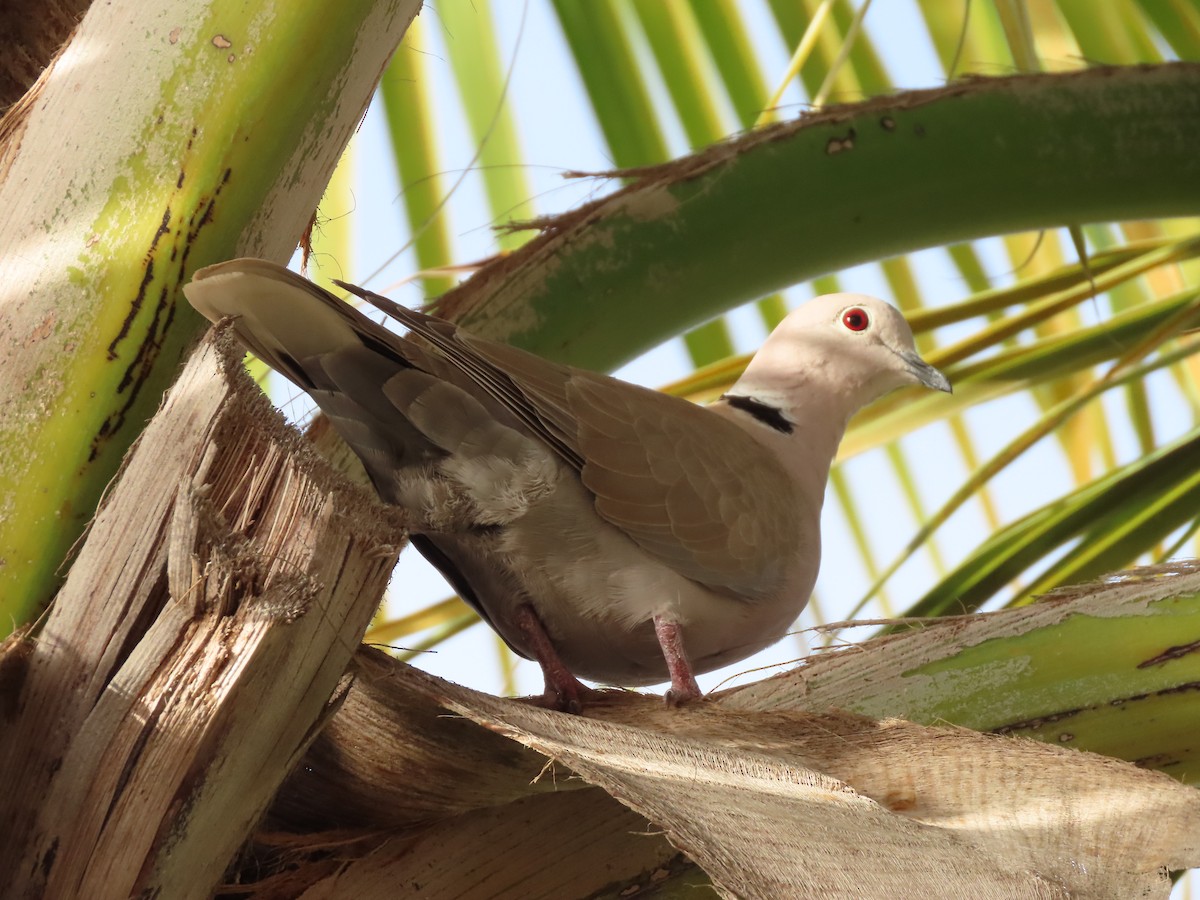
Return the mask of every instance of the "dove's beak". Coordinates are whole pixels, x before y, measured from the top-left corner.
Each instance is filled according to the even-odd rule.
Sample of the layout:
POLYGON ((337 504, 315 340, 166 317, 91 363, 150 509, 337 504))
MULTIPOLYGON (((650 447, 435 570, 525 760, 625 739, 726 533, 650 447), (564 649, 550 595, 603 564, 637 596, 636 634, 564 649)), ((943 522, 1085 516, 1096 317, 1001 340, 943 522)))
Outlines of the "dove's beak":
POLYGON ((926 362, 917 353, 910 351, 898 352, 898 354, 905 364, 910 374, 914 376, 918 382, 929 388, 949 393, 953 392, 951 383, 943 373, 926 362))

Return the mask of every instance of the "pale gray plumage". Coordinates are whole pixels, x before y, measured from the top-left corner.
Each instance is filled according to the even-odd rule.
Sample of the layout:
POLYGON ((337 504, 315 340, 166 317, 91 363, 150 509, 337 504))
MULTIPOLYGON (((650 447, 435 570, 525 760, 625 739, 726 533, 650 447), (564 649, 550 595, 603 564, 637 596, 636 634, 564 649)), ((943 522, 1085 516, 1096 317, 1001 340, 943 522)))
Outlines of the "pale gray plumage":
POLYGON ((515 650, 540 661, 557 703, 577 707, 579 686, 569 674, 623 686, 671 680, 674 700, 688 700, 697 693, 692 675, 741 659, 779 639, 805 605, 816 578, 820 554, 819 517, 829 468, 850 414, 885 393, 910 382, 949 391, 947 379, 916 356, 910 330, 898 312, 880 300, 845 293, 812 300, 785 318, 726 396, 707 408, 601 375, 549 362, 347 285, 410 330, 400 338, 309 281, 275 264, 248 259, 207 267, 184 290, 190 302, 213 322, 233 315, 233 329, 252 351, 311 395, 362 460, 382 498, 409 510, 418 547, 515 650))

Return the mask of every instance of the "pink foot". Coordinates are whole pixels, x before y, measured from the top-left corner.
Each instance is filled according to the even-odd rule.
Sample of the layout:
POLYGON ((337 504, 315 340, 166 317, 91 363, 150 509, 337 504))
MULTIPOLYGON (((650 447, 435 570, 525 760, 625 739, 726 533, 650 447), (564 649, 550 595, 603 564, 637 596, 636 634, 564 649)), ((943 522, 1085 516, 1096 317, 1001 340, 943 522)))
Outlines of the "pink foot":
POLYGON ((593 692, 578 681, 561 660, 536 612, 529 604, 523 604, 517 608, 517 623, 527 641, 527 645, 543 671, 545 686, 542 702, 546 707, 575 714, 581 713, 583 698, 593 692))
POLYGON ((657 639, 664 654, 671 680, 671 687, 663 697, 668 706, 677 707, 696 699, 702 695, 683 646, 681 631, 678 624, 662 616, 655 616, 653 620, 657 639))

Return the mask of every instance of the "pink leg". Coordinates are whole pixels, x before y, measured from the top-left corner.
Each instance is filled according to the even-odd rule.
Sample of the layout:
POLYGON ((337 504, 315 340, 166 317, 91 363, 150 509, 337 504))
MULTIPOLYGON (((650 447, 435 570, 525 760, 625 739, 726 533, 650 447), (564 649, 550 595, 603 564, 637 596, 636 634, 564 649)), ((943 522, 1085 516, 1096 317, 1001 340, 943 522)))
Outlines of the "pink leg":
POLYGON ((545 681, 544 702, 552 708, 577 714, 582 710, 582 697, 591 691, 576 679, 559 657, 536 613, 530 605, 522 604, 517 609, 517 623, 527 641, 527 645, 542 669, 545 681))
POLYGON ((666 661, 672 685, 664 697, 668 705, 677 706, 700 697, 701 692, 693 673, 683 645, 681 631, 678 624, 662 616, 656 615, 653 620, 656 635, 666 661))

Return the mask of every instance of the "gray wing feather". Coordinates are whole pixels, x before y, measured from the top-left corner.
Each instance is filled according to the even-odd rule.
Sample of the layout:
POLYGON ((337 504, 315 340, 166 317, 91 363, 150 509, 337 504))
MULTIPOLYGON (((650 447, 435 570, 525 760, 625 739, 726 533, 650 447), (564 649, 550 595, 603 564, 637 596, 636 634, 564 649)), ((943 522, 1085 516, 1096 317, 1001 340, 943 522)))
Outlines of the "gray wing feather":
MULTIPOLYGON (((802 530, 800 507, 779 461, 737 425, 685 401, 601 375, 550 362, 516 348, 471 336, 447 322, 405 308, 361 288, 343 285, 407 326, 410 337, 399 337, 317 286, 280 267, 257 261, 237 261, 211 270, 246 271, 300 289, 320 302, 321 309, 295 314, 297 332, 277 341, 270 336, 271 327, 237 329, 251 349, 302 387, 327 394, 321 406, 337 418, 370 469, 405 463, 460 447, 474 454, 509 428, 490 428, 497 421, 536 437, 577 473, 594 498, 596 512, 654 557, 690 579, 751 600, 769 598, 782 586, 802 530), (444 380, 469 395, 459 416, 446 413, 457 406, 426 383, 429 378, 444 380), (297 359, 293 348, 310 349, 314 358, 297 359)), ((224 310, 188 295, 209 318, 244 314, 241 309, 224 310)))
POLYGON ((494 400, 506 406, 579 472, 582 482, 594 496, 597 514, 629 536, 645 551, 693 580, 751 599, 767 599, 784 586, 789 563, 802 536, 801 506, 779 461, 740 427, 689 402, 601 375, 550 362, 510 346, 468 335, 447 324, 346 286, 399 319, 446 354, 494 400))

